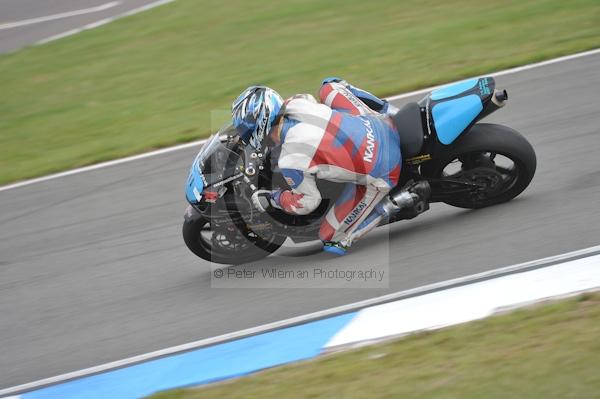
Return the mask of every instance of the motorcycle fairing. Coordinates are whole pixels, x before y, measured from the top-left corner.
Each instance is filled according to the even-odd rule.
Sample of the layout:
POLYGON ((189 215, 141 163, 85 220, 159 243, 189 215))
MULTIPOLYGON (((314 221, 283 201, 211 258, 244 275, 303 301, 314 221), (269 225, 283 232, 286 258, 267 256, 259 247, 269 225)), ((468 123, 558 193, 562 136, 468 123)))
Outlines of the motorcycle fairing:
POLYGON ((185 189, 186 197, 188 203, 193 204, 198 204, 202 199, 202 193, 204 189, 204 181, 201 170, 199 164, 199 159, 202 154, 198 154, 191 167, 185 189))
POLYGON ((431 95, 431 99, 435 101, 445 99, 456 96, 468 90, 473 88, 478 83, 478 79, 474 78, 474 79, 465 80, 454 84, 448 85, 432 91, 431 95))
POLYGON ((447 145, 452 143, 467 127, 477 116, 483 110, 483 106, 479 97, 475 95, 469 95, 467 96, 458 98, 436 104, 432 109, 432 114, 438 138, 441 143, 447 145))
POLYGON ((227 179, 236 179, 242 176, 237 167, 237 163, 239 159, 239 155, 227 148, 221 141, 222 134, 226 134, 230 131, 228 126, 209 138, 203 146, 196 157, 191 167, 185 187, 186 199, 192 205, 197 205, 202 201, 204 189, 212 187, 220 187, 224 181, 231 181, 227 179))
POLYGON ((435 131, 440 142, 445 145, 449 145, 476 120, 483 110, 485 105, 490 99, 494 89, 495 83, 493 78, 474 78, 446 86, 433 91, 430 96, 430 102, 429 106, 435 131))

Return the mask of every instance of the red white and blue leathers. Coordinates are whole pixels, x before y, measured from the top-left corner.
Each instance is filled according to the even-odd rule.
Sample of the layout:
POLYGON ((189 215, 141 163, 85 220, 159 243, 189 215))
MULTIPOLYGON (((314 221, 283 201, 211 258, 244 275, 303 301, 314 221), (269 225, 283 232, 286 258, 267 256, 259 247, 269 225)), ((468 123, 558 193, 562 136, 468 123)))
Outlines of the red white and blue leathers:
POLYGON ((322 198, 314 179, 346 183, 344 190, 323 221, 319 233, 321 240, 339 242, 347 246, 377 225, 383 215, 383 210, 377 206, 399 179, 401 162, 399 136, 390 118, 372 110, 353 94, 343 82, 331 82, 323 84, 319 93, 321 105, 310 95, 298 95, 287 100, 284 106, 284 118, 278 129, 282 149, 277 163, 291 190, 275 191, 272 196, 277 206, 289 213, 302 215, 310 213, 318 207, 322 198))

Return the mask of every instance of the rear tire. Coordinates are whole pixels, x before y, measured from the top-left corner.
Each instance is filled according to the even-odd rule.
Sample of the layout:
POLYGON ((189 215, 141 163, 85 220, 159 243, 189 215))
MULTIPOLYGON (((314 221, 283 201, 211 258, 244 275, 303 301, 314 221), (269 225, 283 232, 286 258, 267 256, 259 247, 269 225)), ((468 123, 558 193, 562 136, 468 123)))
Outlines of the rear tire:
MULTIPOLYGON (((465 168, 464 158, 487 154, 501 155, 511 160, 514 165, 512 169, 504 171, 512 173, 511 180, 506 182, 505 186, 499 187, 485 195, 474 196, 466 194, 443 200, 446 203, 453 206, 470 209, 481 208, 509 201, 517 196, 527 188, 535 173, 537 163, 535 151, 529 142, 520 133, 501 124, 475 124, 469 131, 465 133, 443 153, 442 157, 428 162, 421 166, 421 173, 424 177, 439 178, 445 176, 444 169, 454 161, 461 160, 462 164, 462 170, 451 177, 469 178, 476 182, 478 172, 482 172, 484 176, 486 172, 494 178, 498 173, 495 167, 490 163, 469 168, 465 168)), ((491 157, 492 163, 495 158, 491 157)))

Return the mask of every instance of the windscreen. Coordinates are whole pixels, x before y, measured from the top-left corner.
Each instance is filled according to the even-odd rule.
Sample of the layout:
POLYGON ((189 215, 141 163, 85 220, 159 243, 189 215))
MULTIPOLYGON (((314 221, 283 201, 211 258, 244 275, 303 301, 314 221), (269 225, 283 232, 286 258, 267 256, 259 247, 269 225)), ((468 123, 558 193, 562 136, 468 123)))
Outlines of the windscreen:
POLYGON ((240 173, 237 167, 240 158, 238 154, 229 149, 221 140, 221 134, 226 133, 228 128, 227 127, 210 137, 198 154, 194 163, 194 167, 198 167, 204 178, 204 182, 206 186, 210 186, 229 178, 240 173))

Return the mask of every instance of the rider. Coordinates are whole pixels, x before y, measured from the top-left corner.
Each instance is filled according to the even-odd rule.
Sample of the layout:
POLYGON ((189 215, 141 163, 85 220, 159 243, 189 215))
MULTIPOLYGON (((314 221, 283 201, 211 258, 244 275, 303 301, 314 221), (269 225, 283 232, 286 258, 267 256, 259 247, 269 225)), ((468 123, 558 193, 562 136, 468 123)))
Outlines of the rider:
POLYGON ((390 117, 398 110, 386 101, 357 88, 338 78, 329 78, 324 80, 319 91, 320 104, 309 94, 296 95, 285 101, 272 89, 262 86, 250 86, 234 101, 232 107, 233 125, 237 130, 243 143, 250 145, 258 151, 262 151, 268 141, 281 147, 278 165, 291 190, 257 190, 252 197, 253 204, 262 211, 271 206, 292 214, 305 215, 315 210, 321 202, 321 195, 316 184, 315 178, 346 183, 342 193, 322 222, 318 236, 324 243, 324 251, 340 255, 345 254, 352 242, 364 235, 388 216, 391 209, 400 205, 386 200, 387 194, 399 182, 401 163, 400 138, 390 117))

